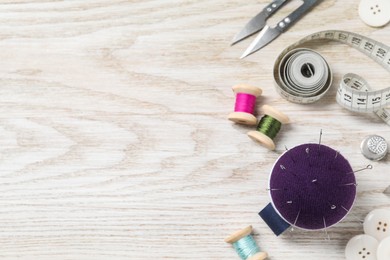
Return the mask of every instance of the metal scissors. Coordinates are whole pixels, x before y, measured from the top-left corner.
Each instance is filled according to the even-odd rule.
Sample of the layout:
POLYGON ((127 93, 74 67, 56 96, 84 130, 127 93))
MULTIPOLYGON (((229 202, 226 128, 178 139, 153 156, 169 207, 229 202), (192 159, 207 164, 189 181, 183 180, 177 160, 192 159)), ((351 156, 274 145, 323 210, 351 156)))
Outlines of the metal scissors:
POLYGON ((323 0, 303 0, 303 4, 299 6, 299 7, 290 14, 278 22, 276 26, 272 28, 266 24, 266 20, 271 16, 289 0, 275 0, 269 4, 259 13, 248 22, 245 26, 234 38, 232 44, 233 45, 242 40, 260 31, 261 31, 255 39, 242 55, 241 58, 243 58, 259 50, 265 46, 276 38, 282 33, 284 32, 294 23, 307 12, 316 4, 323 0))

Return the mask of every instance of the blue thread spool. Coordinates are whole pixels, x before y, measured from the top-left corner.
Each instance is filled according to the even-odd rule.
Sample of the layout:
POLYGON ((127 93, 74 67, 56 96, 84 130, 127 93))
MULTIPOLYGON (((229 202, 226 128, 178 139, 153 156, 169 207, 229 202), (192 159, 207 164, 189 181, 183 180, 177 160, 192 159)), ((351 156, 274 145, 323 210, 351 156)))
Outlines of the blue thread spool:
POLYGON ((263 260, 267 258, 268 254, 265 252, 261 252, 255 241, 251 235, 252 230, 252 226, 249 226, 245 228, 234 233, 225 239, 225 242, 232 244, 237 253, 240 257, 243 260, 263 260))

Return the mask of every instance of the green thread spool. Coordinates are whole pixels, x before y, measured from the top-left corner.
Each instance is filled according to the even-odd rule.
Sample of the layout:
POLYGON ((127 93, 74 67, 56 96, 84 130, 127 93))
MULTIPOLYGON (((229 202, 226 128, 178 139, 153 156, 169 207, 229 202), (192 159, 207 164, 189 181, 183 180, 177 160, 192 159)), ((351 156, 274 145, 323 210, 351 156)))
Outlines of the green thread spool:
POLYGON ((278 110, 268 105, 263 105, 262 109, 265 115, 261 119, 258 124, 256 131, 252 131, 248 132, 248 136, 270 150, 275 150, 275 144, 273 140, 279 132, 281 128, 282 124, 286 124, 289 123, 289 118, 284 114, 278 110))
POLYGON ((272 139, 274 139, 280 130, 282 124, 276 119, 268 115, 264 115, 266 116, 262 117, 258 125, 256 130, 264 134, 272 139))
POLYGON ((232 244, 237 253, 242 260, 263 260, 267 258, 268 256, 266 252, 261 252, 255 241, 251 235, 252 230, 252 226, 247 227, 232 234, 232 235, 225 239, 225 242, 232 244))

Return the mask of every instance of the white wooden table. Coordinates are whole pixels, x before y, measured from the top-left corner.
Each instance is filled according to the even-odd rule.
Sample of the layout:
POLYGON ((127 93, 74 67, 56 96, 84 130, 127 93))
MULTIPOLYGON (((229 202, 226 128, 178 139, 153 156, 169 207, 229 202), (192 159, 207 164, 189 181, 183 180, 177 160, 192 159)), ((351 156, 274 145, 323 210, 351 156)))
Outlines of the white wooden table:
MULTIPOLYGON (((230 41, 236 32, 269 1, 234 1, 150 0, 140 1, 102 0, 96 1, 4 0, 0 5, 0 259, 239 259, 234 250, 222 240, 232 232, 251 224, 255 228, 254 236, 261 248, 269 253, 271 260, 344 259, 344 247, 352 236, 362 233, 361 219, 374 208, 390 208, 390 197, 382 193, 390 183, 388 161, 370 162, 361 155, 359 147, 363 137, 369 134, 378 134, 390 140, 390 128, 372 115, 357 115, 342 108, 334 101, 337 85, 343 73, 352 72, 360 74, 378 89, 390 85, 389 74, 365 56, 346 46, 336 43, 309 46, 325 55, 335 74, 334 85, 324 99, 312 105, 297 105, 282 99, 273 88, 272 67, 276 56, 289 44, 313 32, 330 29, 348 30, 368 36, 390 45, 390 25, 379 29, 370 28, 361 22, 357 15, 358 0, 325 0, 269 46, 243 60, 238 58, 249 44, 250 39, 230 48, 230 41), (320 128, 323 132, 322 143, 341 151, 355 169, 371 163, 375 169, 358 173, 358 196, 353 210, 342 223, 328 230, 331 240, 326 242, 324 232, 295 232, 276 237, 256 213, 270 201, 266 190, 268 175, 274 162, 285 148, 308 142, 318 142, 320 128), (277 148, 275 152, 268 151, 249 139, 245 133, 252 128, 233 124, 225 118, 232 111, 234 102, 231 86, 238 83, 248 83, 261 87, 265 92, 258 105, 269 104, 285 112, 293 120, 276 138, 277 148)), ((271 24, 290 12, 292 5, 280 11, 271 24)))

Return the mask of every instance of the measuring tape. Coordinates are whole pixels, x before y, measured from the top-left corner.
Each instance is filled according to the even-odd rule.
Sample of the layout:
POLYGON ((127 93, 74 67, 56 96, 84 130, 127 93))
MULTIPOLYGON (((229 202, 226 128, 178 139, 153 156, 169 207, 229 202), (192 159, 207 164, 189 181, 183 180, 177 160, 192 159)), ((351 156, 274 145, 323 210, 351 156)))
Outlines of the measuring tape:
MULTIPOLYGON (((331 86, 333 77, 329 66, 325 59, 318 53, 309 49, 296 48, 301 45, 316 40, 332 40, 347 44, 365 54, 390 72, 390 47, 379 42, 352 32, 340 31, 330 30, 332 31, 323 31, 309 35, 285 49, 278 57, 274 66, 273 72, 277 90, 282 97, 292 102, 304 104, 311 103, 317 101, 324 96, 331 86)), ((355 74, 349 73, 343 76, 338 89, 336 99, 340 105, 349 110, 357 112, 373 112, 377 115, 385 122, 390 125, 390 112, 385 109, 390 103, 390 87, 379 90, 372 90, 366 80, 355 74)))

